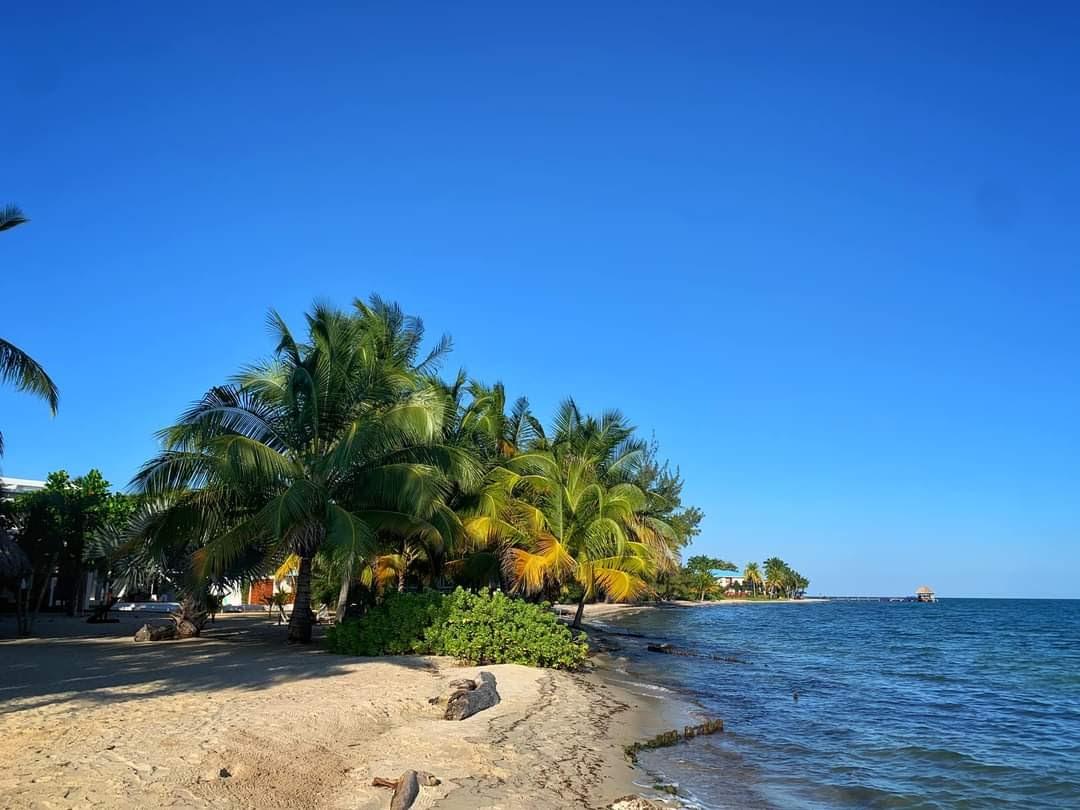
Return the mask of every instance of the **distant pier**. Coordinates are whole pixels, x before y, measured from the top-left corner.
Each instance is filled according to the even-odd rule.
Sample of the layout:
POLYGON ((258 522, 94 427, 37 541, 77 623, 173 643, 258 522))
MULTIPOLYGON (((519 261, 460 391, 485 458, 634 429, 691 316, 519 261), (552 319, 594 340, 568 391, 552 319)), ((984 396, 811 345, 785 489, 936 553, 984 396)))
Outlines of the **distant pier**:
POLYGON ((812 598, 840 602, 901 602, 912 603, 920 601, 917 596, 818 596, 816 595, 812 598))
POLYGON ((929 586, 924 585, 917 588, 914 595, 907 596, 820 596, 816 595, 812 598, 843 602, 884 602, 913 603, 917 602, 932 603, 937 601, 936 594, 929 586))

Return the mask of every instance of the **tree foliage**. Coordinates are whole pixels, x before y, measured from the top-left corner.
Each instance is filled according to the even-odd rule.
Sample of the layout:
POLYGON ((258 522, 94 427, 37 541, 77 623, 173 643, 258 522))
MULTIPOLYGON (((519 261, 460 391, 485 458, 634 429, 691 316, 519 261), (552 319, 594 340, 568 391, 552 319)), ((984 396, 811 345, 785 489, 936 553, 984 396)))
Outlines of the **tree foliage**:
POLYGON ((463 370, 447 381, 436 374, 451 345, 445 336, 426 352, 423 322, 376 296, 345 311, 317 303, 306 317, 304 333, 294 333, 278 314, 270 312, 273 354, 212 389, 160 435, 162 452, 147 462, 133 481, 144 506, 118 547, 122 559, 160 561, 183 592, 222 588, 276 572, 295 584, 296 600, 290 623, 290 640, 310 639, 312 591, 325 603, 336 588, 338 616, 361 597, 452 583, 513 591, 530 599, 555 598, 571 586, 581 598, 628 599, 650 594, 658 579, 677 571, 679 552, 697 532, 702 512, 682 503, 682 476, 658 459, 658 444, 641 440, 622 413, 584 414, 572 398, 564 401, 546 428, 523 397, 511 401, 502 385, 471 380, 463 370))
POLYGON ((451 656, 465 663, 478 664, 514 663, 536 666, 571 669, 578 667, 586 659, 587 647, 582 638, 575 639, 546 607, 510 598, 500 592, 491 593, 486 590, 474 593, 459 588, 447 596, 433 590, 418 594, 393 594, 360 620, 347 622, 328 630, 328 645, 332 652, 355 655, 373 655, 419 653, 451 656))
POLYGON ((469 485, 475 473, 471 456, 442 441, 446 406, 440 390, 427 377, 450 346, 445 338, 422 357, 423 322, 405 315, 397 306, 374 297, 369 304, 356 300, 352 314, 317 304, 307 318, 305 334, 299 340, 276 312, 267 319, 277 347, 272 358, 241 371, 230 383, 212 389, 173 426, 161 432, 164 451, 145 465, 134 481, 142 493, 163 500, 162 519, 146 536, 159 549, 191 546, 193 580, 235 581, 278 566, 295 554, 297 571, 296 597, 290 623, 289 640, 308 641, 311 636, 310 588, 313 558, 318 554, 355 560, 377 553, 376 536, 404 538, 435 549, 453 544, 461 524, 445 502, 451 477, 469 485))
POLYGON ((109 484, 97 469, 93 469, 84 475, 73 478, 63 469, 49 474, 43 490, 18 495, 13 504, 14 522, 19 544, 30 559, 33 569, 29 587, 30 621, 40 607, 51 578, 56 575, 59 588, 55 596, 65 601, 68 612, 73 614, 82 598, 82 573, 86 548, 94 546, 94 537, 100 533, 120 531, 126 525, 134 509, 134 502, 131 496, 110 492, 109 484))
MULTIPOLYGON (((34 395, 46 401, 52 414, 56 415, 59 405, 59 389, 42 366, 28 354, 8 341, 0 339, 0 382, 14 385, 17 389, 34 395)), ((0 208, 0 231, 8 230, 29 221, 19 208, 13 205, 8 205, 0 208)), ((3 436, 0 432, 0 457, 4 451, 3 436)))

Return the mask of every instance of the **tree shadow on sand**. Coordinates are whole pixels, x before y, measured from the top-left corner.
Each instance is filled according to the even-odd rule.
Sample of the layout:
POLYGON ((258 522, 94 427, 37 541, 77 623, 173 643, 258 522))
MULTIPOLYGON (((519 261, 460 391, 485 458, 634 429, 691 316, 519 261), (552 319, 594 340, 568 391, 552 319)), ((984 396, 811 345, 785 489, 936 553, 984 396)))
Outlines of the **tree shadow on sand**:
MULTIPOLYGON (((118 625, 88 625, 73 618, 42 623, 38 629, 44 637, 13 640, 7 632, 0 644, 0 715, 77 700, 117 703, 182 692, 257 691, 285 682, 327 678, 350 671, 363 662, 373 660, 437 673, 438 665, 429 658, 403 656, 367 659, 329 655, 318 641, 304 647, 285 644, 285 629, 247 616, 219 616, 217 622, 207 627, 202 638, 172 641, 135 643, 131 636, 143 620, 128 616, 118 625)), ((161 615, 145 619, 153 623, 162 622, 161 615)))

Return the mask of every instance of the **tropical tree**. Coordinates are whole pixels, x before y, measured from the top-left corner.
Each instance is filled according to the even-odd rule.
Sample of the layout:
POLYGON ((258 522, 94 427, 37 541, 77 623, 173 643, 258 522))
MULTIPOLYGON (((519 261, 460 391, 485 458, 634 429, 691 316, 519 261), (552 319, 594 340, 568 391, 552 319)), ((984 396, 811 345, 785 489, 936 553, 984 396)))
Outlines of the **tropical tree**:
MULTIPOLYGON (((457 439, 468 443, 479 456, 495 461, 510 458, 528 448, 543 431, 538 421, 532 413, 527 399, 521 396, 515 401, 510 411, 506 410, 507 397, 503 384, 498 382, 489 387, 477 381, 471 381, 467 387, 470 398, 468 404, 460 407, 460 417, 457 421, 457 439)), ((459 373, 459 385, 462 378, 459 373)))
POLYGON ((716 571, 731 571, 736 570, 736 566, 732 563, 721 559, 713 558, 703 555, 695 555, 687 560, 685 567, 689 580, 699 595, 699 601, 704 601, 706 594, 716 589, 717 585, 716 576, 716 571))
POLYGON ((632 441, 633 429, 617 411, 609 411, 598 418, 582 416, 573 400, 566 400, 557 412, 550 437, 539 431, 531 449, 507 460, 495 476, 509 498, 502 523, 509 527, 515 543, 506 551, 507 566, 516 589, 533 594, 574 579, 582 589, 572 627, 580 627, 585 602, 601 591, 616 602, 633 598, 649 590, 648 578, 661 568, 674 565, 669 544, 673 530, 661 520, 647 514, 648 494, 631 481, 643 447, 632 441))
POLYGON ((87 566, 83 551, 100 531, 112 530, 126 522, 134 506, 129 496, 110 492, 109 484, 98 470, 93 469, 84 475, 73 478, 64 470, 50 473, 42 490, 16 496, 13 509, 19 544, 32 564, 29 589, 31 593, 26 631, 30 629, 52 580, 56 576, 55 595, 64 601, 68 614, 73 616, 83 600, 84 572, 87 566))
MULTIPOLYGON (((0 379, 3 383, 14 384, 17 389, 33 394, 46 401, 53 416, 57 413, 59 401, 59 392, 57 386, 45 371, 43 367, 25 352, 6 340, 0 339, 0 379)), ((29 221, 15 205, 8 205, 0 209, 0 231, 8 230, 29 221)), ((0 457, 4 451, 3 436, 0 432, 0 457)))
POLYGON ((777 557, 770 557, 764 561, 763 565, 764 575, 764 584, 766 593, 771 597, 775 597, 781 594, 789 568, 787 564, 781 559, 777 557))
POLYGON ((669 463, 659 461, 659 445, 654 439, 645 444, 640 444, 641 454, 632 479, 649 497, 648 513, 664 522, 671 528, 670 543, 672 553, 677 554, 689 544, 700 532, 700 524, 704 517, 703 511, 696 507, 683 504, 682 499, 683 480, 679 469, 672 470, 669 463))
POLYGON ((438 555, 429 560, 422 558, 429 566, 429 580, 447 576, 469 587, 511 587, 513 582, 503 573, 509 550, 526 536, 518 519, 522 514, 508 488, 510 480, 503 466, 510 459, 531 449, 543 430, 524 397, 518 398, 507 412, 507 396, 501 382, 490 386, 475 380, 469 381, 464 371, 459 371, 455 381, 444 385, 450 407, 445 424, 445 442, 466 451, 477 460, 482 475, 471 484, 452 479, 446 503, 461 517, 464 543, 454 558, 444 560, 438 555))
POLYGON ((756 596, 757 590, 763 583, 760 566, 755 562, 750 562, 745 566, 744 573, 744 578, 745 582, 751 585, 752 595, 756 596))
POLYGON ((784 574, 782 584, 785 594, 790 598, 799 598, 802 596, 809 584, 809 580, 797 571, 789 567, 784 574))
POLYGON ((287 617, 285 611, 285 607, 288 603, 289 595, 287 592, 277 590, 263 597, 263 603, 267 606, 268 612, 271 616, 275 607, 278 612, 277 625, 283 624, 287 617))
POLYGON ((281 317, 272 311, 268 321, 277 345, 273 358, 242 371, 228 384, 213 389, 161 435, 165 449, 141 469, 134 482, 143 493, 169 501, 157 528, 145 534, 149 544, 167 547, 196 541, 190 562, 195 579, 241 579, 280 565, 291 553, 297 556, 296 588, 288 640, 303 643, 311 640, 311 579, 316 554, 344 556, 354 561, 373 557, 382 538, 417 537, 449 545, 461 531, 460 522, 444 501, 451 479, 471 483, 475 465, 467 451, 441 442, 447 409, 444 393, 427 379, 449 347, 446 337, 422 359, 423 323, 376 297, 368 304, 356 301, 354 314, 316 305, 307 317, 307 337, 298 341, 281 317))
POLYGON ((772 597, 784 596, 788 598, 797 598, 804 593, 809 584, 809 580, 791 567, 788 563, 777 557, 771 557, 763 562, 764 572, 764 584, 766 593, 772 597))

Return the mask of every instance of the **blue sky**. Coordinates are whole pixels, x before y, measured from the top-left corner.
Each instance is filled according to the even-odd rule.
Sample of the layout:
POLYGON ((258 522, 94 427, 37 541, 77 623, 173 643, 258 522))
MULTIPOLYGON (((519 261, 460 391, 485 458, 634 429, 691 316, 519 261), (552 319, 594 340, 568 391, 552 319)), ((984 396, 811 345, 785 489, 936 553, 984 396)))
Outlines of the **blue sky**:
POLYGON ((119 485, 155 450, 153 435, 207 388, 270 349, 262 318, 272 305, 294 320, 315 297, 342 303, 378 291, 455 338, 454 366, 528 396, 544 417, 568 393, 589 409, 619 406, 683 469, 687 499, 708 513, 696 550, 742 561, 778 554, 809 575, 816 593, 906 593, 925 580, 945 595, 1080 595, 1080 224, 1080 18, 1064 4, 770 4, 666 3, 631 4, 386 4, 314 11, 283 4, 32 4, 6 12, 2 29, 0 202, 18 202, 33 222, 0 236, 4 299, 1 333, 43 362, 62 388, 60 415, 9 388, 0 391, 6 475, 37 478, 61 466, 77 474, 95 465, 119 485))

